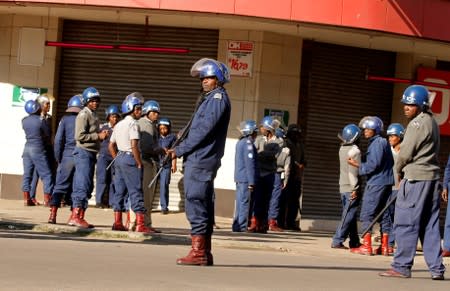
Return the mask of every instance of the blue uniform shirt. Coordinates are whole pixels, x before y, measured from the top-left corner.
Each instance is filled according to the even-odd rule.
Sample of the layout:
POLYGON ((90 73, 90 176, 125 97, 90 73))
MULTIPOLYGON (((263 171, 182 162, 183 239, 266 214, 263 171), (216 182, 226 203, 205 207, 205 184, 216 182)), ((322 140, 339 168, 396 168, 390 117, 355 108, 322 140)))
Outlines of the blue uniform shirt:
POLYGON ((75 133, 75 125, 76 113, 71 113, 63 116, 59 123, 57 131, 55 136, 54 147, 54 152, 55 158, 58 162, 58 163, 62 161, 63 156, 72 156, 75 148, 76 142, 74 137, 75 133))
POLYGON ((236 183, 247 183, 250 185, 256 185, 257 178, 259 174, 257 163, 257 153, 256 148, 251 137, 247 136, 248 137, 243 137, 238 141, 236 145, 235 162, 235 169, 234 178, 236 183))
POLYGON ((176 147, 175 152, 178 157, 184 156, 185 160, 185 165, 213 171, 217 171, 221 164, 220 160, 223 156, 231 110, 231 106, 229 98, 224 88, 220 87, 206 93, 192 120, 192 123, 187 137, 176 147))
POLYGON ((369 139, 368 148, 365 157, 365 161, 360 164, 359 170, 359 174, 367 176, 367 185, 394 185, 393 168, 393 159, 392 154, 389 143, 383 138, 379 135, 375 135, 375 136, 369 139))
POLYGON ((100 128, 100 132, 104 130, 106 130, 108 131, 108 135, 102 142, 101 140, 99 154, 111 157, 112 159, 112 157, 108 149, 108 147, 110 140, 111 134, 112 136, 113 128, 108 124, 110 123, 104 123, 100 128))
POLYGON ((41 119, 39 115, 33 114, 22 119, 22 126, 25 133, 26 141, 25 146, 40 148, 44 151, 45 145, 49 144, 51 132, 47 122, 41 119))
MULTIPOLYGON (((173 134, 171 133, 166 136, 161 136, 160 134, 158 141, 160 147, 170 149, 176 140, 176 136, 173 134)), ((165 168, 171 168, 171 164, 170 161, 164 165, 164 167, 165 168)), ((164 155, 160 155, 160 163, 162 163, 165 157, 165 153, 164 155)), ((162 166, 163 166, 163 165, 159 165, 162 166)))

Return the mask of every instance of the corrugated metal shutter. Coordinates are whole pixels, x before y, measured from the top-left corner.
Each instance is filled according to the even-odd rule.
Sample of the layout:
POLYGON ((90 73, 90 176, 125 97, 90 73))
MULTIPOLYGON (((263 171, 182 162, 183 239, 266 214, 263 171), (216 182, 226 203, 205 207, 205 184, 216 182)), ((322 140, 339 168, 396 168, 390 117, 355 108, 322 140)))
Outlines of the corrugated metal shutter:
MULTIPOLYGON (((341 212, 338 183, 339 179, 339 169, 338 150, 340 145, 337 134, 345 124, 352 123, 358 123, 362 116, 375 115, 380 117, 387 127, 390 120, 393 86, 389 83, 366 81, 365 76, 368 70, 375 75, 394 76, 396 57, 395 53, 313 42, 305 42, 302 62, 301 95, 299 115, 304 131, 304 137, 307 166, 304 173, 303 196, 302 207, 303 205, 302 217, 313 218, 328 218, 335 219, 339 217, 341 212)), ((366 150, 366 141, 362 141, 362 152, 366 150)))
MULTIPOLYGON (((93 86, 101 92, 102 102, 99 111, 101 119, 105 117, 103 113, 106 106, 113 104, 120 104, 125 96, 135 91, 141 92, 146 100, 153 99, 158 101, 161 107, 161 117, 169 117, 173 123, 173 131, 176 132, 186 124, 193 110, 200 88, 199 81, 190 76, 190 69, 193 63, 203 57, 217 58, 218 30, 213 30, 135 25, 65 20, 63 26, 63 33, 62 40, 66 42, 109 44, 117 45, 124 44, 136 46, 186 48, 191 51, 187 54, 152 53, 132 51, 77 49, 62 49, 59 77, 59 93, 57 115, 58 120, 63 115, 67 102, 71 96, 81 93, 87 86, 93 86)), ((181 175, 177 173, 173 175, 170 190, 170 210, 179 210, 183 208, 183 200, 178 185, 181 175)), ((155 199, 154 209, 159 206, 159 199, 155 199)))

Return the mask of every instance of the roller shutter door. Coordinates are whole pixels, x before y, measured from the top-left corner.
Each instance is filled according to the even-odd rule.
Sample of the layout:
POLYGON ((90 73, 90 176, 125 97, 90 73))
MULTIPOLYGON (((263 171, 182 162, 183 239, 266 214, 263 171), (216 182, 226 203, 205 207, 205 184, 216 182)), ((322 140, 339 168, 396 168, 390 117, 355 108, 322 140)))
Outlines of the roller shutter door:
MULTIPOLYGON (((341 212, 339 190, 339 165, 338 152, 340 144, 336 134, 348 123, 358 123, 362 116, 375 115, 380 117, 387 128, 390 119, 393 91, 392 83, 366 81, 365 76, 368 71, 373 75, 394 76, 396 57, 395 53, 306 41, 304 45, 302 64, 301 95, 299 114, 303 130, 307 166, 304 173, 302 212, 302 217, 311 218, 339 219, 341 212)), ((361 148, 364 153, 368 143, 362 138, 361 148)))
MULTIPOLYGON (((62 40, 68 42, 89 43, 154 47, 188 48, 190 53, 184 54, 154 53, 131 51, 79 49, 65 48, 61 50, 61 58, 59 70, 59 84, 57 108, 57 120, 63 115, 67 102, 71 96, 81 93, 87 86, 93 86, 101 92, 102 101, 99 111, 99 117, 104 120, 104 110, 108 105, 121 103, 125 96, 135 91, 141 92, 146 100, 154 99, 159 102, 161 109, 161 117, 167 117, 172 120, 174 133, 178 131, 187 123, 193 110, 200 89, 200 85, 198 80, 190 76, 190 69, 193 63, 203 57, 217 58, 218 30, 150 26, 96 22, 87 22, 71 20, 64 20, 62 40)), ((182 210, 184 206, 184 200, 182 196, 181 173, 176 173, 172 178, 170 189, 170 202, 169 209, 174 210, 182 210)), ((159 208, 159 191, 155 199, 154 208, 159 208)))

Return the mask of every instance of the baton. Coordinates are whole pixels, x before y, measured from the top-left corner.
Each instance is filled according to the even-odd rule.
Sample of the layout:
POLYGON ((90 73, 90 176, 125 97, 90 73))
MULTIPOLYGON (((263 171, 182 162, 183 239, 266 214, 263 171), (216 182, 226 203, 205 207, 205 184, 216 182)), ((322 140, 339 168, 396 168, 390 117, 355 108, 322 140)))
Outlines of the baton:
POLYGON ((360 237, 363 238, 366 233, 370 231, 370 230, 375 224, 387 209, 395 202, 397 197, 392 197, 386 204, 384 207, 380 212, 373 220, 370 224, 362 233, 360 237))
POLYGON ((350 199, 350 200, 345 209, 344 210, 344 214, 341 222, 339 227, 339 231, 341 231, 343 226, 348 213, 355 199, 350 199))
POLYGON ((112 160, 106 168, 106 170, 110 170, 109 169, 113 164, 117 158, 117 157, 123 152, 119 151, 115 158, 112 160))

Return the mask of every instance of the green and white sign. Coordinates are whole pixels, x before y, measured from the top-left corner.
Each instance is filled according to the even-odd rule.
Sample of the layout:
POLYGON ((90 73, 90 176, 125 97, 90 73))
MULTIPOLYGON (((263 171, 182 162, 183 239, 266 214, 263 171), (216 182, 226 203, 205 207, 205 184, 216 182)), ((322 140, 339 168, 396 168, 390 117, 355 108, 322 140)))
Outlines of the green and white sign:
POLYGON ((44 94, 48 92, 48 88, 38 88, 26 87, 18 86, 14 85, 13 89, 12 104, 14 106, 24 106, 25 103, 29 100, 35 100, 39 95, 44 94))

